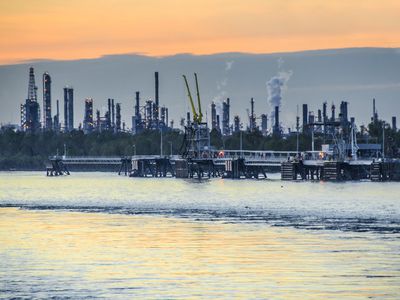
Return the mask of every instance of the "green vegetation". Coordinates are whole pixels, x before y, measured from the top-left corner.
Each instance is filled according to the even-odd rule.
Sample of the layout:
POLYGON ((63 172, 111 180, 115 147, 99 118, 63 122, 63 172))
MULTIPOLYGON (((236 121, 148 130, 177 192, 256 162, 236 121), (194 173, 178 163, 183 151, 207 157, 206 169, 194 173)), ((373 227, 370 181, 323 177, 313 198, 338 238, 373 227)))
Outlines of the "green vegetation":
MULTIPOLYGON (((146 131, 136 135, 125 133, 114 134, 109 132, 85 134, 81 131, 75 131, 68 133, 43 132, 34 134, 9 130, 0 130, 0 170, 16 169, 21 170, 43 170, 49 157, 56 154, 63 154, 65 144, 68 156, 123 156, 137 154, 160 154, 160 131, 146 131)), ((243 131, 242 136, 243 150, 270 150, 295 151, 297 138, 295 133, 285 138, 265 137, 259 132, 249 133, 243 131)), ((228 137, 222 137, 218 131, 214 130, 211 133, 211 146, 215 149, 240 149, 240 132, 228 137)), ((183 134, 177 131, 163 132, 163 155, 169 155, 172 149, 172 154, 179 154, 183 139, 183 134)), ((385 130, 385 153, 389 156, 399 156, 400 132, 396 132, 386 125, 385 130)), ((369 142, 382 143, 382 127, 383 123, 380 121, 375 124, 369 124, 368 128, 369 136, 369 142)), ((311 136, 299 134, 299 151, 311 150, 311 136)), ((315 149, 319 149, 323 141, 322 136, 315 136, 315 149)))

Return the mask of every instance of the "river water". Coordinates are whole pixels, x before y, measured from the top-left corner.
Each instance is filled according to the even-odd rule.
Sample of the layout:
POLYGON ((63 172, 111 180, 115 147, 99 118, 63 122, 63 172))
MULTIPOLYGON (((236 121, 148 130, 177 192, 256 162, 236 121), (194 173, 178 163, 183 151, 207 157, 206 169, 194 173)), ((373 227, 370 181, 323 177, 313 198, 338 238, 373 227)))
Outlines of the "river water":
POLYGON ((190 298, 311 299, 366 299, 371 298, 400 299, 400 183, 347 182, 343 183, 299 182, 281 182, 275 174, 270 180, 230 180, 214 179, 202 181, 173 179, 129 178, 109 173, 77 173, 63 177, 46 177, 42 172, 0 172, 0 298, 104 298, 108 299, 147 298, 185 299, 190 298))

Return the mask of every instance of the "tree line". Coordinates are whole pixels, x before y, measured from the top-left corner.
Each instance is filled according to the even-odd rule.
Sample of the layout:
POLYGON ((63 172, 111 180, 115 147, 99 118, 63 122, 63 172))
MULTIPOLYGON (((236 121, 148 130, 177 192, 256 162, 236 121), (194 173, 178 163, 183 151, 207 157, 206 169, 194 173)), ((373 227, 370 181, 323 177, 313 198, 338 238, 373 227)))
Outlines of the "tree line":
MULTIPOLYGON (((139 134, 133 135, 129 133, 95 132, 86 135, 80 130, 62 133, 50 131, 39 132, 35 134, 8 129, 0 130, 0 170, 14 169, 27 170, 43 170, 50 156, 57 155, 64 155, 64 150, 68 156, 121 156, 161 154, 161 131, 144 131, 139 134)), ((299 151, 306 151, 311 149, 311 135, 300 133, 298 137, 295 133, 282 137, 268 136, 263 136, 260 131, 236 133, 230 136, 223 136, 216 130, 212 130, 210 134, 211 147, 215 149, 238 150, 242 144, 242 150, 267 150, 296 151, 298 139, 299 151)), ((171 130, 162 133, 163 149, 163 155, 181 154, 184 136, 183 132, 176 130, 171 130)), ((385 125, 385 151, 388 156, 399 157, 400 133, 385 125)), ((379 122, 368 124, 369 142, 382 143, 383 139, 383 122, 379 122)), ((327 142, 321 134, 315 134, 315 149, 320 149, 322 143, 327 142)))

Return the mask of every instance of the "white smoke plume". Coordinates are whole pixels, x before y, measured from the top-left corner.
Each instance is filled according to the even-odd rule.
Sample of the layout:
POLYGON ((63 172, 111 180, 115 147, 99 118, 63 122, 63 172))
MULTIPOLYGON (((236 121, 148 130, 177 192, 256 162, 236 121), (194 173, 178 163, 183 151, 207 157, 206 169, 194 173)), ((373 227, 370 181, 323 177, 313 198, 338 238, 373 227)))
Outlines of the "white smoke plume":
POLYGON ((220 114, 220 118, 222 118, 222 101, 226 99, 227 94, 226 87, 228 83, 228 74, 231 70, 233 68, 234 62, 235 61, 226 61, 222 79, 217 81, 216 84, 217 89, 217 93, 212 99, 212 100, 216 105, 216 111, 219 116, 220 114))
POLYGON ((286 88, 286 85, 293 73, 292 71, 281 71, 277 74, 279 75, 274 76, 266 83, 267 87, 267 89, 268 101, 272 108, 276 106, 280 106, 281 105, 282 95, 283 90, 286 88))
POLYGON ((268 103, 269 103, 271 111, 270 118, 270 124, 274 124, 275 114, 275 106, 281 107, 282 97, 283 92, 287 87, 287 83, 293 74, 293 71, 286 71, 282 70, 284 62, 281 57, 278 61, 278 69, 280 70, 277 75, 273 76, 271 79, 266 82, 268 103))

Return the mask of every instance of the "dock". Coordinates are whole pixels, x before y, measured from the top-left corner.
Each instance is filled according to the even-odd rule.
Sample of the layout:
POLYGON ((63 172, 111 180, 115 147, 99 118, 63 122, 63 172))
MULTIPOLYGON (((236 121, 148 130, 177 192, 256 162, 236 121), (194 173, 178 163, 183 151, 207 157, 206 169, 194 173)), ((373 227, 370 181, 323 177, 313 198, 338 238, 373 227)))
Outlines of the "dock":
POLYGON ((179 155, 162 156, 158 155, 141 155, 118 157, 88 157, 58 156, 50 157, 51 166, 47 168, 47 176, 55 176, 67 174, 71 171, 107 171, 116 172, 120 175, 135 177, 147 177, 202 178, 253 179, 260 179, 267 178, 267 172, 280 172, 282 180, 288 181, 305 180, 340 181, 356 180, 385 181, 400 181, 400 160, 385 160, 365 159, 342 161, 315 159, 315 153, 310 152, 311 159, 297 160, 295 152, 287 151, 261 151, 223 150, 210 152, 210 157, 192 159, 188 158, 183 158, 179 155))

